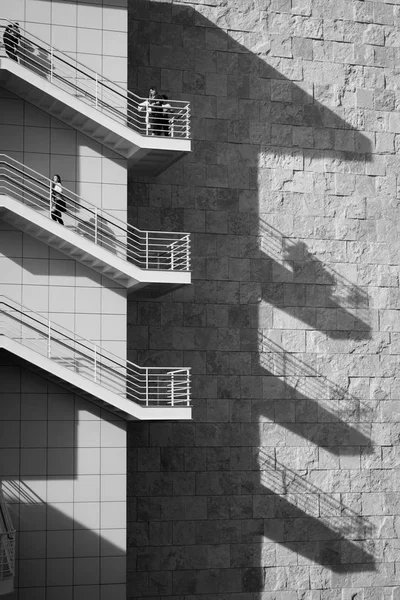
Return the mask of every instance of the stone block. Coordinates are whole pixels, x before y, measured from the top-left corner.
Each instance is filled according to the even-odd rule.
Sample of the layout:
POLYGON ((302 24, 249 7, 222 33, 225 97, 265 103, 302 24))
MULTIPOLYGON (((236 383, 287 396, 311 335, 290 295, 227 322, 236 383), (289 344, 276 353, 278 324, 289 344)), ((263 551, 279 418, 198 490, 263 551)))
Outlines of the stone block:
POLYGON ((221 97, 227 97, 227 76, 220 73, 214 73, 206 72, 206 80, 205 91, 207 95, 221 97))
POLYGON ((354 11, 354 17, 356 21, 367 23, 373 23, 373 11, 374 7, 372 2, 365 2, 357 1, 353 3, 354 11))
POLYGON ((391 4, 375 3, 373 7, 374 12, 373 13, 375 23, 385 25, 394 25, 394 11, 395 7, 391 4))
POLYGON ((241 571, 238 569, 225 568, 220 570, 219 575, 219 592, 224 594, 229 593, 242 593, 242 582, 241 571))
MULTIPOLYGON (((398 38, 391 23, 393 15, 400 22, 394 2, 334 2, 327 12, 326 1, 272 2, 269 7, 223 6, 220 0, 174 8, 179 23, 172 23, 172 4, 152 16, 180 29, 166 41, 167 29, 154 22, 152 26, 163 41, 153 53, 154 61, 166 43, 171 64, 144 66, 142 79, 151 75, 192 101, 194 139, 192 156, 154 181, 150 180, 130 194, 141 223, 193 232, 193 287, 139 306, 131 316, 132 330, 130 345, 140 359, 197 365, 193 373, 194 427, 180 434, 168 423, 145 425, 130 443, 142 452, 131 454, 132 480, 141 471, 129 493, 154 493, 154 498, 135 498, 135 518, 151 520, 150 540, 139 531, 144 546, 171 547, 171 540, 180 547, 201 545, 202 551, 186 549, 166 554, 188 578, 172 581, 157 569, 142 593, 156 596, 186 593, 190 597, 238 594, 244 600, 257 593, 267 600, 334 600, 364 590, 365 598, 380 590, 379 600, 388 600, 394 580, 396 501, 388 492, 397 489, 398 400, 396 319, 398 278, 397 223, 398 124, 395 110, 398 103, 395 60, 398 38), (349 526, 340 511, 352 510, 379 530, 381 539, 369 539, 369 551, 379 556, 374 570, 359 571, 360 553, 349 540, 338 540, 337 528, 324 526, 326 516, 344 528, 349 526), (296 481, 318 488, 322 522, 314 518, 313 494, 285 494, 284 501, 272 489, 275 475, 259 469, 260 447, 291 469, 305 467, 296 481), (283 351, 267 352, 259 344, 259 329, 283 351), (291 242, 303 251, 285 260, 282 240, 291 242), (143 326, 142 337, 150 333, 150 349, 133 335, 143 326), (261 219, 280 232, 274 237, 266 235, 261 219), (362 424, 354 398, 363 397, 362 424), (245 31, 228 30, 241 22, 245 31)), ((139 565, 157 567, 157 561, 144 548, 139 565)), ((134 21, 145 30, 149 22, 134 21)))
POLYGON ((374 94, 373 90, 361 89, 357 89, 356 96, 357 106, 361 108, 368 108, 372 109, 373 108, 373 104, 374 94))
POLYGON ((311 0, 294 0, 292 3, 292 14, 306 16, 311 16, 312 12, 312 4, 311 0))

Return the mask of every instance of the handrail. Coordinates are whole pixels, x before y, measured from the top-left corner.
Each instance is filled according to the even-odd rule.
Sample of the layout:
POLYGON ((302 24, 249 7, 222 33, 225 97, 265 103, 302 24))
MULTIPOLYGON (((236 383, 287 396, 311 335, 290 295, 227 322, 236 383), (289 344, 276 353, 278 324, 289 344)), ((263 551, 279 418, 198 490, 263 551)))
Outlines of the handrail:
POLYGON ((93 343, 51 322, 41 315, 1 294, 0 296, 0 313, 2 317, 0 333, 37 352, 41 355, 118 395, 142 406, 190 406, 190 368, 158 367, 141 367, 130 361, 124 360, 93 343))
MULTIPOLYGON (((79 235, 112 253, 144 270, 190 271, 190 233, 143 231, 116 218, 63 187, 62 198, 65 203, 66 212, 62 214, 66 226, 79 235)), ((0 154, 0 192, 8 195, 51 219, 53 205, 51 180, 5 154, 0 154)))
POLYGON ((13 576, 15 571, 15 530, 12 524, 8 508, 2 491, 0 488, 0 580, 3 580, 13 576))
POLYGON ((13 23, 3 17, 0 21, 0 50, 2 55, 12 57, 22 65, 53 84, 90 105, 119 123, 132 129, 144 136, 160 135, 176 138, 190 138, 190 103, 186 101, 154 99, 141 97, 104 77, 20 27, 20 37, 15 53, 9 43, 4 43, 4 33, 7 27, 13 23))

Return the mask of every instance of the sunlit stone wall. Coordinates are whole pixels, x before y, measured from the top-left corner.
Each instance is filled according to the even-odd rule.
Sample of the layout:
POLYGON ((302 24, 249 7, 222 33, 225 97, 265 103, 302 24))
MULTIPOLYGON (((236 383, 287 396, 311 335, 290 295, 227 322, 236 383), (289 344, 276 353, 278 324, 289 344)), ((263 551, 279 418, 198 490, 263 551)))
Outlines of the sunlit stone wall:
POLYGON ((193 120, 193 153, 156 179, 130 181, 130 215, 140 226, 190 231, 193 237, 193 285, 153 301, 129 302, 129 357, 151 364, 192 365, 194 418, 190 423, 137 423, 129 425, 129 589, 128 598, 327 599, 397 597, 399 512, 398 497, 400 304, 399 287, 399 76, 398 72, 400 9, 397 1, 235 0, 181 1, 135 0, 129 7, 129 85, 144 95, 151 84, 171 98, 191 100, 193 120))

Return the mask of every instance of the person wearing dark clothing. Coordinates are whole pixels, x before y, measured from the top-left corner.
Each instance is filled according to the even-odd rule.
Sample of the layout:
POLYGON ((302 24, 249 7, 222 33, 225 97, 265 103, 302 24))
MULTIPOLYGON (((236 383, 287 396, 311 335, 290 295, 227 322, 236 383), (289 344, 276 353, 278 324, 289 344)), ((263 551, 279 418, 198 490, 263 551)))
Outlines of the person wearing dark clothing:
POLYGON ((13 23, 8 25, 5 29, 3 39, 5 50, 8 56, 14 61, 18 62, 18 53, 21 36, 18 23, 13 23))
POLYGON ((53 220, 63 225, 64 223, 62 218, 61 213, 66 211, 65 201, 62 196, 63 187, 62 189, 61 179, 59 175, 55 174, 52 179, 51 198, 52 203, 51 208, 51 216, 53 220))
POLYGON ((152 118, 151 116, 152 124, 152 131, 155 133, 153 134, 159 136, 163 135, 164 127, 164 113, 163 100, 163 96, 157 95, 154 100, 152 107, 152 118))
POLYGON ((161 130, 162 128, 162 135, 167 136, 171 136, 173 126, 174 116, 172 107, 168 100, 168 96, 164 95, 161 96, 162 100, 162 121, 163 119, 161 130))

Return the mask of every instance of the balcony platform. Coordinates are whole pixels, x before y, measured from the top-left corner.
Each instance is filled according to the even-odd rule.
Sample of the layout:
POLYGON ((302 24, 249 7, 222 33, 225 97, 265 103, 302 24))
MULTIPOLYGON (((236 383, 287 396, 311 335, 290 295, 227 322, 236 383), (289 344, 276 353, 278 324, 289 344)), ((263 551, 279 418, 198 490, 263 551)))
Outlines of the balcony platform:
POLYGON ((191 282, 191 275, 190 271, 142 269, 96 244, 82 236, 50 219, 48 214, 42 213, 5 194, 0 194, 0 217, 13 226, 85 265, 120 285, 131 293, 140 291, 141 296, 145 296, 147 287, 149 296, 158 296, 191 282))
POLYGON ((96 108, 94 95, 88 93, 76 91, 76 87, 65 85, 65 81, 58 81, 54 75, 53 83, 41 74, 6 57, 0 57, 0 84, 9 91, 112 150, 128 161, 128 165, 132 172, 141 175, 155 176, 161 173, 171 165, 191 151, 191 140, 184 137, 145 136, 111 117, 111 109, 106 112, 96 108))
POLYGON ((0 352, 7 352, 13 355, 17 362, 21 365, 89 401, 107 410, 128 421, 137 420, 191 420, 192 410, 190 406, 142 406, 103 387, 74 372, 53 360, 47 358, 35 351, 0 333, 0 352))

